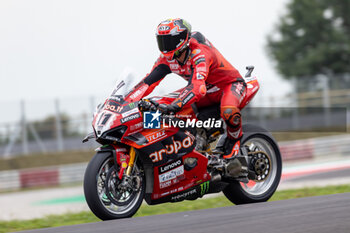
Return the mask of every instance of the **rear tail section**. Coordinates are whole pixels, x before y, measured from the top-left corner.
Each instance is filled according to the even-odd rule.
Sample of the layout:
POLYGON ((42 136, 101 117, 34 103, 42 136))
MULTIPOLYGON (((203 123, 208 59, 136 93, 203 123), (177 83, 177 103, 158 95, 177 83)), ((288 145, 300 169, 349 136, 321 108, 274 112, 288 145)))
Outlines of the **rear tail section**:
POLYGON ((251 100, 255 95, 258 91, 260 87, 257 79, 254 75, 253 78, 251 75, 254 69, 254 66, 247 66, 246 69, 248 70, 244 78, 247 85, 247 90, 246 95, 242 101, 240 106, 240 109, 244 108, 251 100))

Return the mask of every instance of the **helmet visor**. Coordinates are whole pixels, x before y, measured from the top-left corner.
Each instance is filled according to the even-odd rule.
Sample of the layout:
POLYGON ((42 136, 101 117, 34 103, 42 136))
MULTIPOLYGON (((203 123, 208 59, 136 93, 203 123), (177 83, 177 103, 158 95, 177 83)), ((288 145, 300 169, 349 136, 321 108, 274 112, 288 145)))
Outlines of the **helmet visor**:
POLYGON ((164 35, 157 35, 157 40, 158 46, 160 51, 164 53, 170 52, 176 50, 187 38, 187 32, 186 30, 176 35, 168 35, 170 34, 164 35))

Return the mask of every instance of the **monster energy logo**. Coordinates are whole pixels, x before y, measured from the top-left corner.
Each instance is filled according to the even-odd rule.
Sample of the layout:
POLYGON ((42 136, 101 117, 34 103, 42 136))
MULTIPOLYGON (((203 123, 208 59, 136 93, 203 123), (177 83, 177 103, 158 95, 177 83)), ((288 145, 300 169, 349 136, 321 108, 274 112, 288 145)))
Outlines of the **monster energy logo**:
POLYGON ((201 194, 202 196, 209 191, 209 181, 207 181, 205 182, 201 184, 200 183, 201 190, 201 194))
POLYGON ((131 108, 135 108, 136 106, 134 102, 132 103, 130 103, 129 106, 131 108))

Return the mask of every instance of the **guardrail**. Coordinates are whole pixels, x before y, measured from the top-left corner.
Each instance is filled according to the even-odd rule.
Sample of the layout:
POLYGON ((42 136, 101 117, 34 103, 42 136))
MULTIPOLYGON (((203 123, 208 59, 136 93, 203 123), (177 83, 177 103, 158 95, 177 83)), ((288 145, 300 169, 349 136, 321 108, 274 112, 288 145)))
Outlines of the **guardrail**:
MULTIPOLYGON (((87 163, 79 163, 75 164, 65 165, 37 168, 33 169, 27 169, 11 171, 4 171, 0 172, 0 191, 19 190, 17 189, 32 187, 45 187, 71 183, 82 182, 87 163)), ((331 156, 350 156, 350 135, 343 135, 341 136, 332 136, 300 140, 284 142, 279 143, 280 148, 282 155, 284 161, 292 161, 304 159, 310 159, 318 157, 331 156)))

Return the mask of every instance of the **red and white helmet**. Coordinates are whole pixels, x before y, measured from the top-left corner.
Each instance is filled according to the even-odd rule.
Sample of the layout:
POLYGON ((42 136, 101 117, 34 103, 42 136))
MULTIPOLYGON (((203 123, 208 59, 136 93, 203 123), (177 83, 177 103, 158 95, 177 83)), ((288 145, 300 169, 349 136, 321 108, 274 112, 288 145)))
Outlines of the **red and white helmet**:
POLYGON ((156 34, 158 46, 161 53, 169 60, 173 60, 174 56, 185 49, 188 45, 191 33, 191 25, 183 19, 177 18, 175 19, 168 19, 162 22, 157 26, 157 30, 156 34))

